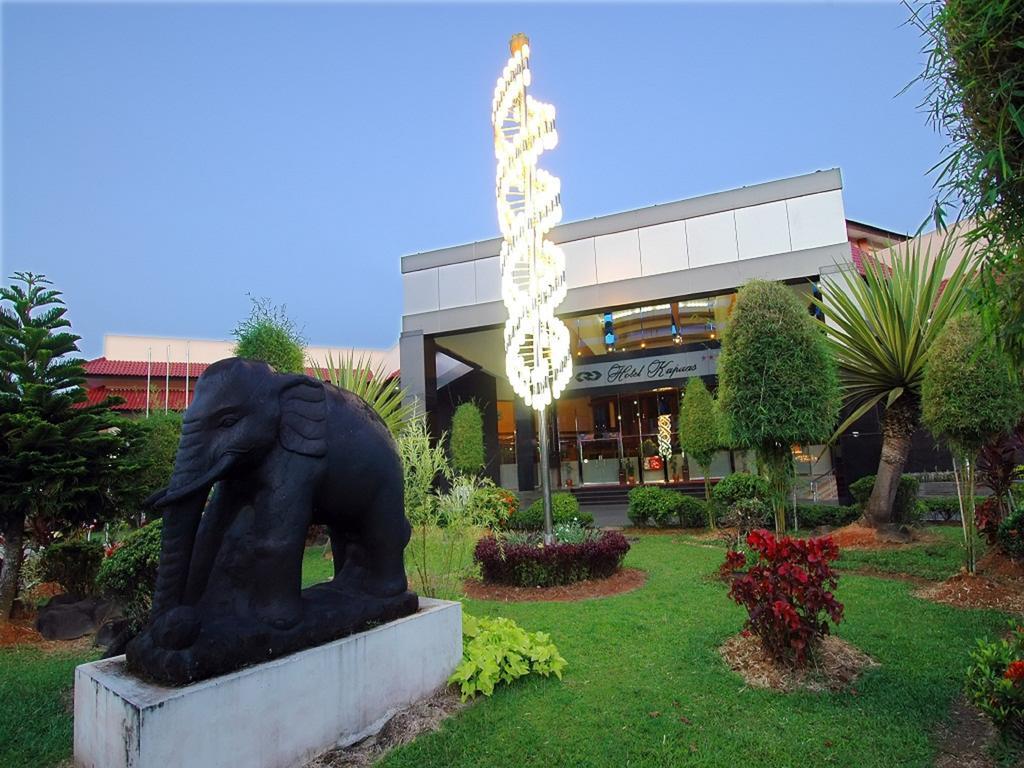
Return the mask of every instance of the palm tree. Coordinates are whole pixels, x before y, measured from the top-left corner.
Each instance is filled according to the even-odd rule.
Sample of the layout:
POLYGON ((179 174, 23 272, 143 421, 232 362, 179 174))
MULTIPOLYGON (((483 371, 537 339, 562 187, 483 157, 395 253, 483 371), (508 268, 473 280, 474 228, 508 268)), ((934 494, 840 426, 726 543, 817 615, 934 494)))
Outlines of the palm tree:
POLYGON ((844 267, 822 285, 822 298, 813 301, 825 314, 829 342, 839 365, 844 402, 851 413, 836 431, 833 441, 859 418, 880 403, 884 409, 881 423, 883 440, 876 480, 865 510, 865 520, 874 527, 890 523, 893 503, 910 448, 911 436, 921 423, 920 397, 924 371, 936 339, 949 319, 964 309, 974 277, 971 255, 965 255, 952 269, 947 280, 943 279, 954 251, 955 237, 945 237, 934 259, 919 237, 893 247, 884 262, 875 255, 864 257, 864 278, 855 270, 844 267))
POLYGON ((396 439, 405 424, 415 413, 415 407, 406 401, 406 392, 395 377, 389 377, 382 363, 374 367, 366 355, 355 358, 354 351, 350 351, 347 357, 341 356, 336 362, 329 352, 326 367, 314 361, 314 369, 319 379, 352 392, 362 398, 382 420, 396 439))

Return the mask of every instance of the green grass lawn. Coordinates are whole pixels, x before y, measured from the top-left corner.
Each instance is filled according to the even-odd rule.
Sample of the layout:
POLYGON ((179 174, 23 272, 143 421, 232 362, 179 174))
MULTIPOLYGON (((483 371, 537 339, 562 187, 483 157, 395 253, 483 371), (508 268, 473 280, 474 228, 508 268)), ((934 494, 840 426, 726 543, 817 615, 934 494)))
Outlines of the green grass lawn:
POLYGON ((99 653, 91 650, 62 653, 47 652, 23 646, 0 649, 0 766, 7 768, 31 768, 54 765, 70 757, 72 740, 72 689, 74 668, 79 664, 98 658, 99 653))
POLYGON ((742 626, 743 612, 728 602, 724 585, 708 578, 721 561, 719 551, 689 544, 675 537, 650 536, 635 543, 626 564, 647 570, 651 576, 645 588, 627 595, 577 603, 495 604, 466 601, 468 612, 512 617, 527 628, 548 631, 569 663, 564 682, 533 680, 503 689, 446 722, 439 732, 426 735, 386 758, 384 766, 681 766, 847 766, 854 767, 931 766, 935 757, 930 737, 935 724, 946 717, 951 700, 960 689, 967 653, 977 636, 1001 631, 1004 619, 996 612, 960 610, 921 601, 910 595, 911 585, 892 580, 852 575, 843 577, 839 596, 846 604, 846 618, 837 633, 873 656, 883 666, 869 673, 849 692, 838 694, 782 694, 745 688, 741 679, 722 663, 716 648, 742 626))
MULTIPOLYGON (((631 594, 576 603, 499 604, 465 601, 469 613, 510 616, 527 628, 548 631, 569 663, 564 680, 523 680, 451 718, 440 729, 389 755, 384 766, 677 766, 931 766, 935 755, 930 736, 960 688, 968 651, 978 636, 1000 632, 1005 618, 994 612, 960 610, 912 598, 910 584, 871 576, 843 575, 839 596, 846 604, 846 619, 837 632, 882 663, 850 691, 838 694, 780 694, 750 689, 720 661, 717 646, 742 627, 743 611, 728 601, 724 585, 712 578, 722 551, 686 541, 680 536, 644 536, 634 544, 626 564, 649 571, 648 585, 631 594)), ((0 767, 52 766, 70 757, 71 731, 70 690, 74 665, 95 657, 96 653, 55 654, 27 648, 0 649, 0 767)), ((908 548, 888 557, 889 567, 916 571, 933 566, 935 575, 952 563, 947 553, 934 556, 908 548)), ((319 547, 307 550, 303 576, 306 585, 331 577, 333 568, 319 547)), ((939 534, 955 549, 955 537, 942 529, 939 534)))
MULTIPOLYGON (((959 571, 964 562, 963 531, 959 526, 928 526, 926 530, 936 541, 913 544, 894 549, 867 550, 849 549, 842 550, 836 566, 840 569, 868 568, 882 572, 904 574, 937 581, 945 580, 959 571)), ((982 557, 987 547, 983 538, 978 541, 978 558, 982 557)))
MULTIPOLYGON (((931 541, 906 545, 897 548, 872 550, 842 548, 835 567, 840 571, 847 570, 869 569, 883 573, 902 574, 937 581, 945 580, 959 571, 964 562, 963 533, 959 526, 944 526, 932 525, 923 529, 931 541)), ((725 549, 725 540, 696 537, 690 534, 681 534, 685 541, 725 549)), ((984 556, 987 546, 983 538, 978 539, 978 559, 984 556)), ((793 536, 812 536, 812 531, 796 531, 793 536)))

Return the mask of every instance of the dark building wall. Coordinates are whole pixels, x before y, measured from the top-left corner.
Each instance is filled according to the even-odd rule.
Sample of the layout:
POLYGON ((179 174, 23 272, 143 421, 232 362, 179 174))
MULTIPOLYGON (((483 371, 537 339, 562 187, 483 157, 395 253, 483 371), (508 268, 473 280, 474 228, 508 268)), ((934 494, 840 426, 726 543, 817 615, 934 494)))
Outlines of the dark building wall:
POLYGON ((486 463, 483 474, 498 484, 500 480, 500 463, 498 437, 497 387, 495 378, 480 370, 473 370, 438 390, 435 425, 438 435, 444 432, 450 433, 454 411, 463 402, 475 402, 482 412, 486 463))
MULTIPOLYGON (((876 474, 880 460, 882 440, 880 416, 882 412, 881 407, 876 407, 857 420, 839 439, 836 457, 836 469, 842 480, 840 491, 841 495, 846 495, 845 490, 851 483, 865 476, 876 474)), ((946 471, 952 467, 952 457, 947 449, 935 441, 928 431, 921 427, 912 436, 910 453, 904 472, 946 471)), ((846 418, 849 412, 844 409, 842 419, 846 418)))

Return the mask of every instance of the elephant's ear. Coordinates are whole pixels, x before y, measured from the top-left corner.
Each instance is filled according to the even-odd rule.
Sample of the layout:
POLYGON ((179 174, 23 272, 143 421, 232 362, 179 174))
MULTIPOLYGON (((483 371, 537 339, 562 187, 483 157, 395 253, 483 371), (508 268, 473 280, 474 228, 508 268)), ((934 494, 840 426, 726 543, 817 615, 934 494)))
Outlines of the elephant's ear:
POLYGON ((317 457, 324 456, 327 450, 327 411, 324 387, 321 383, 304 376, 297 376, 280 392, 280 419, 279 438, 283 447, 290 451, 309 456, 317 457))

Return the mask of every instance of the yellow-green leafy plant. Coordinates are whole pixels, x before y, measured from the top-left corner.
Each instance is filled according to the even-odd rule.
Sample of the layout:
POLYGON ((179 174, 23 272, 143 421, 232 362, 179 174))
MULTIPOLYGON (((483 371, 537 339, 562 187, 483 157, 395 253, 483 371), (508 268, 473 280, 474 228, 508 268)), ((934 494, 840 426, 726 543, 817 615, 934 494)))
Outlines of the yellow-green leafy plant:
POLYGON ((431 439, 423 417, 416 417, 407 423, 397 441, 403 465, 406 515, 413 527, 412 537, 405 554, 417 590, 426 597, 457 598, 461 595, 461 584, 472 565, 470 551, 480 531, 496 522, 491 505, 478 504, 477 493, 481 485, 476 478, 454 474, 443 446, 445 436, 436 442, 431 439))
POLYGON ((396 438, 400 435, 404 426, 415 414, 415 408, 407 398, 407 394, 396 377, 391 377, 382 362, 374 366, 369 357, 363 354, 356 358, 353 350, 346 356, 340 356, 337 361, 328 353, 326 365, 314 364, 314 369, 319 379, 351 392, 362 398, 381 419, 396 438))
POLYGON ((527 631, 508 618, 476 617, 463 613, 463 659, 449 679, 449 683, 459 686, 463 702, 479 693, 489 697, 499 683, 509 684, 524 676, 536 674, 546 677, 553 675, 560 679, 567 664, 547 633, 527 631))

